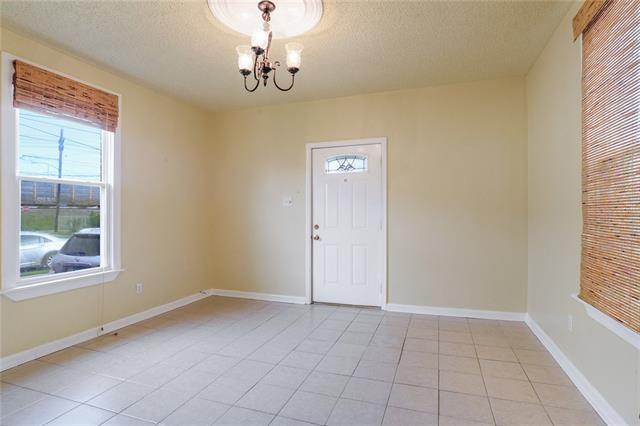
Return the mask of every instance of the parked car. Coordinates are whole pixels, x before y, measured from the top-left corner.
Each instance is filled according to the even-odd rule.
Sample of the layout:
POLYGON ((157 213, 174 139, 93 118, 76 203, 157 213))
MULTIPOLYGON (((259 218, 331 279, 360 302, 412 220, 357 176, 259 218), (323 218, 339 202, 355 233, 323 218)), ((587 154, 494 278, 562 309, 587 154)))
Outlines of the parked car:
POLYGON ((22 271, 33 268, 50 268, 51 264, 53 258, 64 244, 66 240, 44 233, 22 231, 20 234, 20 270, 22 271))
POLYGON ((100 228, 87 228, 74 233, 54 257, 51 264, 51 271, 54 273, 69 272, 79 270, 92 268, 100 266, 100 228))

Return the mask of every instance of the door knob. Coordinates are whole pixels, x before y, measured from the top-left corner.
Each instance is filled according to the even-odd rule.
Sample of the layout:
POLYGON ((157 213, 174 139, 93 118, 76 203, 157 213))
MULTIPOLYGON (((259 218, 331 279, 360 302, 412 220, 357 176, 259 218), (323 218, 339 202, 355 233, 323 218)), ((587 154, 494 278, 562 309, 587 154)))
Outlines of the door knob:
POLYGON ((314 235, 312 238, 317 241, 317 240, 321 240, 320 239, 319 235, 314 235))

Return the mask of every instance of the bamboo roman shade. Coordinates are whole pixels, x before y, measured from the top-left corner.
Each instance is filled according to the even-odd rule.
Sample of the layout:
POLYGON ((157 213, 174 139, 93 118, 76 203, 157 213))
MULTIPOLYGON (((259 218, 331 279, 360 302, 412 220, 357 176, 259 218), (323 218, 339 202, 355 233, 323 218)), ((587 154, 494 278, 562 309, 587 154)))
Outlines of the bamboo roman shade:
POLYGON ((607 3, 607 0, 586 0, 576 15, 573 20, 573 32, 574 40, 577 39, 594 19, 594 18, 607 3))
POLYGON ((580 298, 635 331, 640 333, 640 0, 611 0, 600 3, 600 7, 583 27, 582 110, 582 160, 583 220, 580 298))
POLYGON ((63 117, 82 122, 114 133, 118 123, 118 97, 114 95, 71 79, 20 61, 15 59, 13 80, 14 92, 13 105, 17 108, 23 108, 35 111, 63 117))

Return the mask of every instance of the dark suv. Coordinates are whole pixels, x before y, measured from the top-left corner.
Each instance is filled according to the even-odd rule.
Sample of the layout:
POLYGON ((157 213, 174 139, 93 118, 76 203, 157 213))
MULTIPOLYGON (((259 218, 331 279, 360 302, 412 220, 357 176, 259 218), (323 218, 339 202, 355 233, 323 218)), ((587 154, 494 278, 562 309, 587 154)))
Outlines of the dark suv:
POLYGON ((68 272, 98 267, 100 266, 100 228, 87 228, 74 233, 54 257, 51 263, 51 269, 53 273, 57 273, 68 272))

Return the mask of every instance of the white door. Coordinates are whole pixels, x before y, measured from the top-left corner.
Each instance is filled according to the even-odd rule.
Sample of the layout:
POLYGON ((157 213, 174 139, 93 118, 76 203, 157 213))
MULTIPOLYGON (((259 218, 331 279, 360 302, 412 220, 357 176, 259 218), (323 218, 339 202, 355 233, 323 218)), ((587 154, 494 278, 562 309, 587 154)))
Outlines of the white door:
POLYGON ((385 260, 382 252, 382 199, 381 144, 370 144, 324 148, 313 148, 312 153, 312 275, 313 301, 345 304, 379 306, 382 302, 382 264, 385 260))

